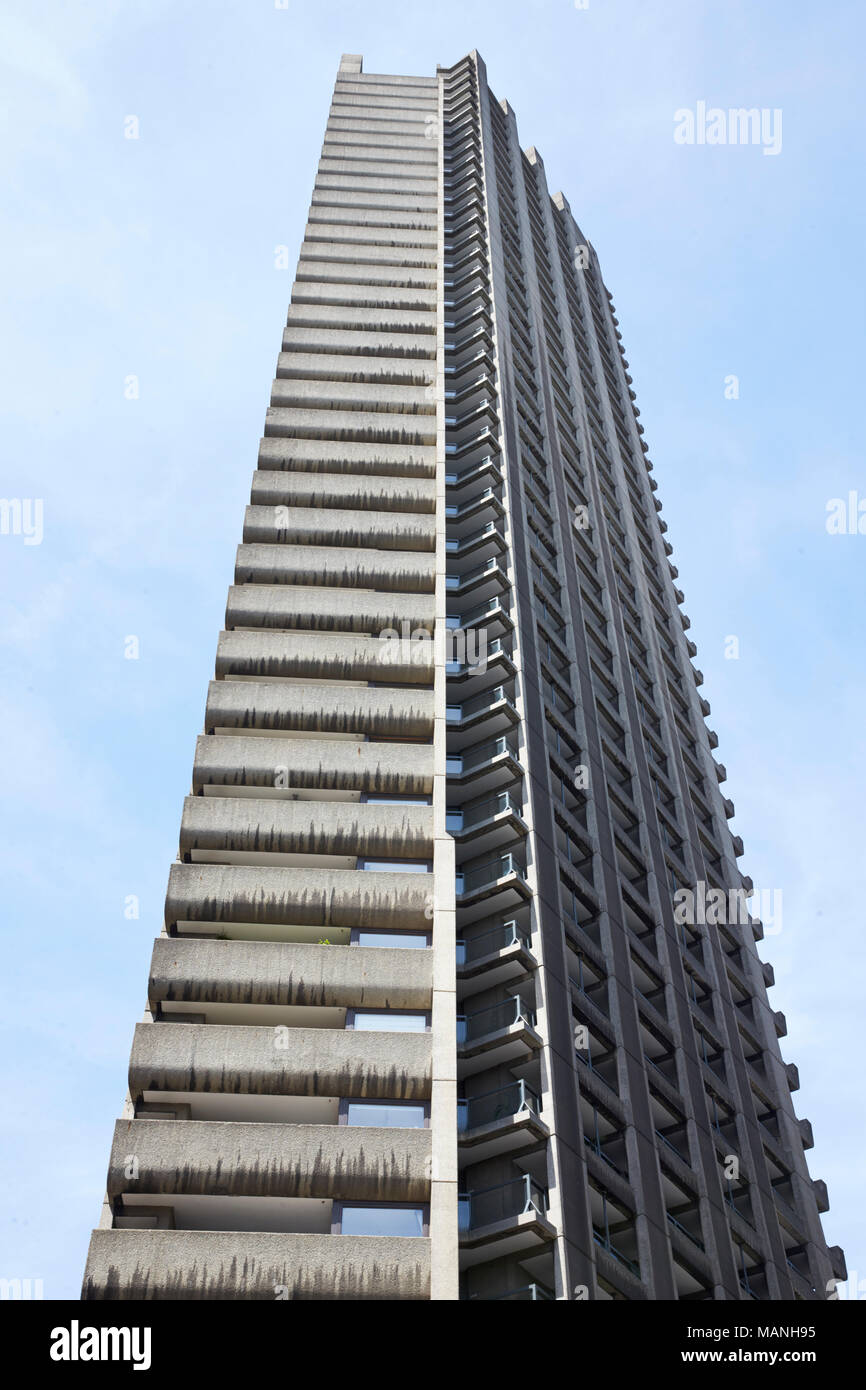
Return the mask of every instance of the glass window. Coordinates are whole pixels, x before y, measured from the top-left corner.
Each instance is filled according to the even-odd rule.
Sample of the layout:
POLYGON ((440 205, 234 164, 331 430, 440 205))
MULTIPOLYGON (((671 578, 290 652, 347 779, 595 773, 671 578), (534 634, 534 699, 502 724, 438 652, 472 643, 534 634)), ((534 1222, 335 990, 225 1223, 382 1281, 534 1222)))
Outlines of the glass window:
POLYGON ((429 939, 426 933, 377 932, 369 930, 359 930, 357 934, 357 944, 364 947, 405 948, 426 948, 429 944, 429 939))
POLYGON ((406 804, 431 805, 433 800, 428 796, 420 795, 408 795, 364 794, 362 801, 367 804, 376 805, 402 805, 406 804))
POLYGON ((358 868, 362 870, 373 870, 395 872, 426 873, 432 872, 432 866, 430 861, 372 859, 363 857, 358 859, 358 868))
POLYGON ((403 1013, 396 1011, 354 1010, 352 1025, 355 1030, 368 1031, 397 1031, 424 1032, 427 1028, 427 1013, 403 1013))
POLYGON ((347 1107, 347 1125, 382 1127, 415 1128, 425 1128, 425 1105, 394 1102, 381 1103, 361 1101, 349 1101, 347 1107))
POLYGON ((341 1216, 340 1229, 342 1234, 367 1236, 418 1237, 424 1235, 424 1207, 413 1207, 344 1205, 341 1216))

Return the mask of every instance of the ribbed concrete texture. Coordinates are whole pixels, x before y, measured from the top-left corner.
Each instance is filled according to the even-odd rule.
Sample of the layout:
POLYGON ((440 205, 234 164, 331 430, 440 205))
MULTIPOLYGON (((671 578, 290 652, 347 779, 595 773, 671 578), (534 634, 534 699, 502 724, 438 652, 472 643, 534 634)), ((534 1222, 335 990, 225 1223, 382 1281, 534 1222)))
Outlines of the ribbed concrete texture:
POLYGON ((820 1223, 829 1195, 805 1164, 812 1126, 792 1108, 798 1070, 779 1053, 786 1020, 767 1000, 774 971, 758 954, 762 925, 745 907, 747 888, 706 700, 616 316, 593 249, 561 193, 550 193, 539 153, 521 146, 512 109, 492 94, 478 54, 423 77, 365 74, 358 54, 341 59, 295 280, 264 419, 203 721, 149 974, 147 1013, 134 1032, 126 1103, 114 1135, 102 1221, 92 1240, 82 1294, 88 1299, 591 1301, 823 1299, 846 1270, 841 1249, 827 1247, 820 1223), (735 906, 715 920, 703 909, 711 892, 735 906))

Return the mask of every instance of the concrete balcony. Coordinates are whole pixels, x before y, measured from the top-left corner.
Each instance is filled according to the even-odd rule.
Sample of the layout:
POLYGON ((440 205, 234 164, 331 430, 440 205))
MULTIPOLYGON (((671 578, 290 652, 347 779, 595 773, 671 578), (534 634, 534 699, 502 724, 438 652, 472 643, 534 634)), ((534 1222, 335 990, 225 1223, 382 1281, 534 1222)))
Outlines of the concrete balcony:
POLYGON ((454 807, 448 814, 446 827, 457 842, 457 856, 460 864, 470 852, 475 857, 491 854, 513 843, 518 836, 525 837, 529 832, 528 826, 522 818, 520 807, 508 792, 500 792, 477 803, 466 804, 462 808, 454 807))
POLYGON ((430 1287, 430 1239, 207 1231, 136 1231, 98 1230, 92 1234, 82 1292, 83 1300, 255 1300, 273 1302, 277 1297, 295 1300, 428 1300, 430 1287))
POLYGON ((387 551, 433 551, 435 547, 435 518, 433 514, 368 510, 361 515, 351 509, 328 509, 323 506, 275 507, 247 506, 243 532, 243 542, 251 542, 321 546, 333 545, 357 548, 361 550, 381 548, 387 551))
MULTIPOLYGON (((358 223, 352 227, 350 235, 352 249, 362 249, 365 243, 370 243, 373 250, 379 250, 384 242, 390 248, 404 247, 408 249, 419 248, 423 254, 436 256, 438 242, 435 218, 430 218, 428 230, 423 230, 423 225, 413 228, 388 227, 386 235, 373 223, 358 223)), ((329 125, 329 131, 342 132, 341 138, 353 131, 357 132, 357 138, 367 143, 377 143, 382 135, 394 135, 399 138, 405 128, 399 124, 380 123, 373 135, 360 121, 342 120, 329 125)), ((346 227, 337 222, 310 219, 305 229, 304 245, 308 245, 317 240, 342 244, 346 237, 346 227)), ((422 127, 417 138, 427 141, 422 127)))
POLYGON ((436 403, 425 383, 413 384, 389 383, 382 375, 378 381, 368 382, 359 379, 360 359, 356 359, 356 368, 353 379, 332 381, 302 378, 297 376, 275 378, 271 394, 271 405, 275 407, 327 410, 355 410, 403 414, 436 415, 436 403))
POLYGON ((408 625, 407 632, 422 630, 433 633, 434 605, 432 595, 388 594, 366 590, 286 585, 251 584, 230 587, 228 595, 225 623, 227 629, 240 627, 314 631, 344 631, 378 635, 408 625))
POLYGON ((431 920, 428 913, 432 890, 432 875, 421 873, 382 872, 299 868, 270 868, 176 863, 171 866, 165 908, 165 925, 170 932, 188 922, 213 924, 236 923, 251 928, 276 928, 281 926, 354 927, 401 930, 429 930, 431 920))
POLYGON ((457 805, 467 797, 482 798, 510 785, 523 776, 523 769, 519 761, 517 749, 507 736, 497 738, 473 744, 458 752, 449 752, 447 759, 447 773, 449 780, 449 796, 457 805))
MULTIPOLYGON (((446 587, 449 611, 461 617, 461 626, 475 622, 484 625, 490 621, 495 606, 491 601, 505 594, 511 585, 507 571, 498 557, 491 557, 481 564, 466 570, 459 574, 447 574, 446 587)), ((495 635, 502 635, 503 627, 495 635)))
POLYGON ((482 526, 503 518, 505 511, 497 489, 486 487, 476 495, 463 502, 446 504, 446 516, 449 538, 459 540, 474 533, 482 526))
POLYGON ((492 1158, 515 1154, 544 1142, 549 1138, 549 1130, 540 1118, 540 1099, 522 1079, 458 1102, 458 1159, 461 1167, 487 1161, 492 1158))
MULTIPOLYGON (((418 286, 403 287, 390 283, 386 278, 381 284, 359 284, 345 279, 341 281, 296 279, 292 289, 292 306, 340 306, 416 312, 435 312, 436 300, 436 287, 425 284, 418 286)), ((418 188, 418 192, 424 193, 427 188, 418 188)), ((388 184, 387 177, 380 182, 388 184)))
POLYGON ((516 995, 499 1003, 458 1017, 458 1077, 467 1077, 494 1067, 507 1065, 511 1068, 525 1064, 541 1049, 542 1040, 536 1029, 534 1012, 516 995))
POLYGON ((457 939, 457 979, 458 997, 464 998, 499 985, 518 981, 537 968, 538 963, 531 950, 529 934, 511 921, 475 931, 471 936, 457 939))
POLYGON ((288 859, 313 855, 349 857, 351 869, 359 855, 375 855, 392 858, 433 859, 433 807, 420 805, 373 805, 335 801, 307 801, 189 796, 185 799, 180 832, 180 855, 193 862, 266 864, 275 856, 288 859))
POLYGON ((106 1189, 112 1200, 128 1193, 149 1197, 176 1194, 307 1199, 425 1202, 429 1200, 431 1130, 322 1125, 135 1119, 116 1122, 106 1189), (137 1178, 128 1178, 129 1155, 137 1157, 137 1178))
POLYGON ((344 291, 346 286, 367 288, 370 292, 365 298, 365 303, 384 288, 388 290, 417 291, 407 302, 428 308, 431 296, 436 296, 436 267, 428 264, 429 257, 414 258, 416 263, 410 263, 411 256, 404 262, 399 252, 390 251, 390 260, 377 261, 370 256, 347 258, 345 252, 354 248, 343 247, 343 255, 338 259, 314 259, 317 253, 321 256, 323 248, 316 244, 303 248, 297 268, 293 297, 296 302, 303 302, 304 287, 309 284, 313 297, 312 302, 319 302, 317 290, 326 283, 344 291))
POLYGON ((210 683, 205 715, 205 731, 211 733, 226 729, 302 730, 323 733, 383 734, 395 738, 422 738, 433 734, 433 692, 426 689, 410 690, 355 686, 319 685, 285 685, 277 682, 219 681, 210 683))
POLYGON ((460 916, 460 926, 464 927, 483 917, 507 917, 531 898, 531 890, 526 880, 524 871, 511 853, 499 855, 480 865, 472 865, 460 870, 456 883, 456 901, 460 916))
MULTIPOLYGON (((429 408, 431 397, 425 391, 435 384, 435 362, 425 357, 363 355, 359 353, 309 352, 295 350, 280 353, 277 364, 276 381, 282 387, 294 383, 309 395, 314 384, 324 390, 327 383, 345 383, 351 385, 409 388, 421 388, 423 401, 429 408)), ((272 404, 292 404, 281 394, 279 401, 272 398, 272 404)), ((336 397, 325 400, 326 409, 337 403, 336 397)), ((340 398, 350 402, 350 397, 340 398)))
POLYGON ((369 477, 346 474, 307 473, 289 474, 275 470, 258 470, 253 475, 251 501, 256 506, 288 505, 294 507, 337 508, 367 511, 430 513, 435 512, 435 481, 427 478, 376 476, 369 477))
POLYGON ((246 941, 198 940, 160 937, 155 940, 151 963, 148 996, 153 1010, 167 1003, 318 1007, 344 1008, 353 1007, 430 1010, 432 999, 432 952, 424 950, 246 941))
POLYGON ((487 642, 482 661, 475 658, 459 662, 449 662, 447 668, 448 690, 449 703, 456 700, 469 701, 489 690, 493 685, 514 679, 516 668, 509 652, 507 640, 494 639, 487 642))
POLYGON ((334 441, 428 445, 436 444, 436 415, 352 410, 305 409, 290 407, 269 407, 266 412, 265 431, 266 436, 288 436, 298 439, 304 438, 334 441))
POLYGON ((331 1096, 391 1100, 429 1099, 431 1081, 432 1035, 421 1033, 382 1033, 322 1028, 288 1028, 283 1031, 274 1027, 156 1022, 136 1025, 129 1066, 129 1088, 133 1101, 167 1092, 255 1095, 331 1096))
POLYGON ((383 794, 430 795, 433 785, 433 745, 357 742, 352 740, 300 739, 208 735, 197 738, 193 772, 193 788, 196 793, 263 796, 278 798, 296 795, 298 790, 309 789, 312 793, 342 792, 349 801, 365 792, 383 794))
POLYGON ((282 346, 285 354, 299 357, 333 355, 357 356, 362 362, 374 355, 385 360, 402 360, 435 365, 435 340, 428 332, 414 333, 372 326, 355 329, 348 327, 310 327, 297 325, 290 320, 283 334, 282 346))
MULTIPOLYGON (((360 333, 366 330, 384 335, 390 344, 408 334, 431 336, 436 333, 437 319, 435 311, 418 309, 349 307, 331 304, 304 304, 293 302, 288 309, 287 329, 337 330, 343 342, 342 334, 347 330, 360 333)), ((399 349, 399 341, 394 345, 399 349)))
POLYGON ((503 736, 519 723, 519 714, 506 688, 501 685, 482 691, 476 698, 446 707, 446 717, 448 724, 448 746, 450 752, 458 752, 471 743, 488 742, 496 735, 503 736))
MULTIPOLYGON (((436 451, 433 445, 412 445, 408 443, 397 443, 338 441, 334 439, 298 439, 264 438, 259 442, 259 468, 287 473, 341 473, 354 477, 362 473, 368 477, 433 478, 436 470, 436 451)), ((367 339, 367 334, 358 334, 359 338, 367 339)))
POLYGON ((274 544, 244 544, 237 548, 235 584, 334 586, 352 589, 358 588, 401 593, 433 593, 435 586, 435 557, 432 552, 422 553, 403 550, 367 550, 341 546, 329 547, 315 545, 278 543, 274 544))
POLYGON ((525 1174, 511 1181, 494 1187, 462 1193, 459 1200, 460 1267, 466 1268, 507 1255, 518 1255, 523 1259, 533 1252, 539 1253, 556 1238, 556 1229, 547 1217, 547 1193, 525 1174))
POLYGON ((215 667, 217 677, 258 677, 277 679, 304 677, 314 679, 384 682, 391 678, 398 684, 415 683, 432 686, 434 671, 434 644, 425 638, 385 642, 378 637, 346 633, 282 633, 271 631, 224 631, 219 635, 215 667))

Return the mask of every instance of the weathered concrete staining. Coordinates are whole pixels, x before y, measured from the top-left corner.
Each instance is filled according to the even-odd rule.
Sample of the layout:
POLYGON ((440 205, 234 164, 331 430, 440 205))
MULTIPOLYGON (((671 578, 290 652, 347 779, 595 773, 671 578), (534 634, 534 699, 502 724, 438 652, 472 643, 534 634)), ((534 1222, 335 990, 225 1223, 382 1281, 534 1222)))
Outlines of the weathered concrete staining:
POLYGON ((282 770, 281 780, 286 787, 387 794, 426 795, 431 794, 433 782, 433 745, 402 745, 321 739, 294 739, 208 735, 197 739, 193 772, 193 789, 197 794, 206 786, 268 788, 275 796, 274 786, 278 769, 282 770))
MULTIPOLYGON (((433 478, 435 474, 435 446, 373 443, 359 443, 350 441, 265 437, 260 441, 258 459, 260 469, 305 473, 340 473, 353 476, 362 475, 433 478)), ((387 334, 377 335, 359 331, 356 336, 365 351, 375 350, 370 340, 381 337, 383 351, 393 349, 394 337, 387 334)), ((418 338, 418 355, 427 357, 430 352, 431 340, 418 338)), ((351 333, 334 331, 332 341, 345 344, 353 337, 351 333)), ((313 335, 304 333, 305 340, 313 335)))
MULTIPOLYGON (((310 439, 347 440, 402 444, 430 444, 435 441, 435 416, 418 414, 352 410, 323 411, 314 409, 271 407, 266 412, 265 431, 267 435, 287 435, 297 439, 310 439)), ((311 315, 318 311, 310 310, 311 315)))
POLYGON ((428 1010, 432 1001, 432 952, 422 950, 246 941, 199 940, 159 937, 154 942, 148 993, 149 1002, 154 1009, 165 1002, 384 1008, 428 1010))
MULTIPOLYGON (((343 329, 350 325, 350 331, 357 332, 367 329, 392 335, 396 334, 429 335, 428 339, 435 351, 436 312, 427 310, 398 308, 381 309, 353 306, 348 326, 346 307, 339 305, 329 305, 293 303, 290 307, 287 322, 288 329, 343 329)), ((266 433, 281 432, 267 429, 268 417, 266 417, 266 433)), ((308 341, 305 335, 302 341, 306 347, 308 341)), ((411 428, 412 417, 406 417, 411 428)), ((393 335, 389 340, 393 347, 393 335)))
POLYGON ((292 396, 285 394, 291 386, 302 387, 308 404, 315 399, 312 388, 317 386, 320 393, 328 385, 343 382, 345 389, 363 384, 373 385, 378 389, 388 386, 419 389, 424 393, 435 380, 435 361, 401 356, 367 355, 357 352, 295 352, 280 352, 274 388, 280 399, 272 398, 272 405, 286 405, 292 403, 292 396))
POLYGON ((225 620, 226 628, 241 627, 291 629, 296 628, 308 631, 347 631, 377 635, 407 626, 409 631, 420 629, 433 633, 433 596, 415 594, 385 593, 353 589, 280 585, 251 584, 230 587, 225 620))
POLYGON ((256 471, 253 476, 251 497, 254 505, 265 506, 286 505, 315 508, 324 507, 348 508, 359 510, 405 511, 415 513, 432 513, 435 509, 435 482, 425 478, 365 477, 342 473, 290 474, 273 469, 256 471))
POLYGON ((421 1300, 429 1298, 430 1268, 430 1240, 422 1239, 241 1232, 97 1230, 92 1234, 82 1292, 83 1300, 273 1300, 279 1296, 295 1300, 421 1300))
POLYGON ((433 593, 435 585, 435 556, 429 552, 350 549, 344 546, 324 546, 305 544, 243 544, 237 548, 235 579, 237 584, 284 584, 328 585, 346 588, 366 588, 403 593, 433 593))
POLYGON ((429 929, 430 921, 431 876, 423 873, 384 872, 298 868, 272 868, 175 863, 171 866, 165 908, 165 926, 170 932, 179 921, 196 921, 351 927, 380 927, 384 929, 429 929))
MULTIPOLYGON (((296 407, 300 409, 375 411, 387 413, 429 415, 435 416, 435 405, 423 384, 391 383, 385 380, 380 366, 378 381, 372 382, 357 380, 341 380, 335 381, 275 378, 272 386, 271 403, 274 407, 296 407)), ((356 370, 365 359, 357 358, 356 370)), ((345 268, 338 266, 335 271, 342 273, 345 268)))
POLYGON ((432 552, 435 548, 435 517, 428 513, 417 514, 387 511, 366 511, 360 514, 356 510, 319 507, 290 507, 248 506, 245 514, 243 542, 317 545, 341 545, 348 548, 432 552))
POLYGON ((210 682, 205 717, 206 733, 225 727, 318 731, 322 733, 390 734, 397 737, 422 738, 431 735, 433 722, 433 693, 427 689, 412 690, 307 684, 294 686, 250 681, 217 681, 210 682))
POLYGON ((411 859, 433 858, 433 808, 421 805, 387 806, 335 801, 308 801, 192 796, 185 799, 180 832, 180 854, 190 855, 197 851, 240 851, 262 853, 298 853, 344 855, 370 854, 411 859))
POLYGON ((239 676, 300 677, 334 680, 387 682, 390 678, 401 684, 416 682, 422 685, 433 685, 433 643, 425 637, 397 642, 355 633, 286 633, 240 630, 224 632, 219 635, 215 669, 217 677, 239 676))
POLYGON ((403 1129, 325 1125, 137 1119, 116 1121, 108 1174, 108 1197, 130 1192, 138 1194, 207 1194, 219 1196, 261 1196, 317 1199, 426 1202, 429 1198, 429 1162, 431 1142, 430 1129, 403 1129), (131 1153, 138 1163, 136 1179, 127 1177, 131 1153))
POLYGON ((129 1064, 129 1090, 134 1101, 146 1091, 177 1091, 221 1094, 352 1097, 356 1098, 422 1100, 430 1096, 432 1047, 431 1034, 361 1032, 333 1029, 291 1027, 290 1047, 280 1046, 282 1036, 275 1027, 160 1022, 137 1024, 129 1064))

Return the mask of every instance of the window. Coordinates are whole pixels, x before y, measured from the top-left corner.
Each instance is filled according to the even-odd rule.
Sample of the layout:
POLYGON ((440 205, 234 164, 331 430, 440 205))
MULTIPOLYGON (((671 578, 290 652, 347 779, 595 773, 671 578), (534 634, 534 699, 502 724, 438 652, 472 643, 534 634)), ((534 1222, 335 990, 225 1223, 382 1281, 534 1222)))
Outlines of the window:
POLYGON ((352 934, 352 944, 365 947, 421 949, 426 948, 430 945, 430 938, 428 933, 420 932, 397 932, 393 931, 381 932, 363 929, 353 929, 352 934))
POLYGON ((426 1207, 395 1204, 382 1205, 345 1203, 335 1203, 332 1221, 332 1232, 339 1234, 363 1236, 422 1237, 428 1233, 428 1213, 426 1207))
POLYGON ((407 1128, 425 1128, 427 1119, 427 1107, 423 1104, 417 1104, 398 1102, 377 1102, 350 1100, 345 1103, 345 1124, 353 1126, 388 1127, 407 1128))
POLYGON ((406 1012, 394 1010, 365 1010, 349 1009, 347 1013, 347 1028, 362 1031, 426 1032, 429 1026, 429 1014, 422 1012, 406 1012))
POLYGON ((381 805, 392 805, 415 804, 428 806, 432 804, 432 797, 424 795, 394 795, 363 793, 361 799, 362 804, 381 805))
POLYGON ((362 870, 420 873, 432 873, 432 861, 427 860, 423 861, 405 860, 400 859, 394 860, 366 858, 362 856, 357 859, 357 869, 362 870))

